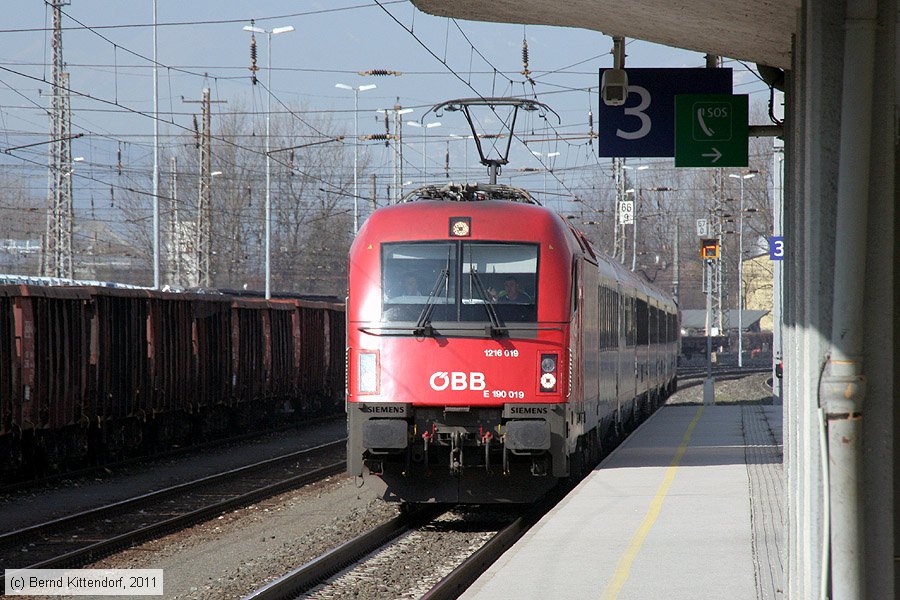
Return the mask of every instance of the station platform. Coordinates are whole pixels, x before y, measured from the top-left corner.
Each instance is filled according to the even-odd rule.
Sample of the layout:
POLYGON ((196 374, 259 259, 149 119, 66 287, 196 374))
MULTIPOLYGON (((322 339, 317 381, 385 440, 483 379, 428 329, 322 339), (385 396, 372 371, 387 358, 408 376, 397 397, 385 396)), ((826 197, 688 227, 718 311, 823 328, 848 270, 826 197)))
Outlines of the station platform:
POLYGON ((785 504, 782 465, 782 407, 747 404, 722 405, 670 405, 657 411, 461 596, 464 600, 543 599, 550 598, 619 600, 782 599, 785 548, 783 526, 785 504))

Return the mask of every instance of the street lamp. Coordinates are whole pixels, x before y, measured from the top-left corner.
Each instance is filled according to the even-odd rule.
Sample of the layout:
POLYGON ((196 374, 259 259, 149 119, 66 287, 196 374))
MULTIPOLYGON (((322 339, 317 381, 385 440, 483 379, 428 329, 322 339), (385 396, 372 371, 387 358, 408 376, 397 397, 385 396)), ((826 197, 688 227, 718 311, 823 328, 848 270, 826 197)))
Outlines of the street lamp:
POLYGON ((272 36, 294 31, 294 26, 277 27, 270 30, 250 25, 252 26, 243 26, 243 30, 253 33, 265 33, 268 39, 267 50, 267 98, 265 143, 266 163, 265 220, 265 299, 271 299, 271 251, 270 247, 271 231, 271 205, 270 201, 271 187, 271 158, 269 153, 270 147, 270 121, 272 92, 271 87, 271 56, 272 36))
POLYGON ((423 129, 423 170, 422 174, 423 178, 422 185, 426 185, 427 161, 427 131, 428 129, 441 126, 441 122, 422 123, 415 121, 407 121, 407 124, 411 126, 423 129))
POLYGON ((354 92, 354 218, 353 222, 354 234, 358 233, 358 195, 358 136, 358 95, 360 91, 365 91, 377 88, 376 84, 370 84, 354 87, 341 83, 336 83, 335 87, 341 89, 352 91, 354 92))
POLYGON ((743 366, 742 334, 743 324, 743 235, 744 192, 744 181, 751 178, 755 177, 758 171, 752 170, 742 175, 733 174, 729 174, 729 177, 740 181, 740 197, 738 234, 739 240, 739 250, 738 273, 739 284, 738 303, 738 368, 743 366))

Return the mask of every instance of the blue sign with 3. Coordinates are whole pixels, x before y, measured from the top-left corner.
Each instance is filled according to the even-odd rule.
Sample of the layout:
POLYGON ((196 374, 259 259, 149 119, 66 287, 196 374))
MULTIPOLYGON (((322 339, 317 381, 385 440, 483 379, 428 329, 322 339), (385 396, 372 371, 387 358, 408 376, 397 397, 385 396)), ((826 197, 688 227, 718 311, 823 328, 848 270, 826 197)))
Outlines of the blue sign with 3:
POLYGON ((675 153, 675 96, 681 94, 732 94, 732 69, 680 68, 630 68, 625 70, 628 76, 628 96, 623 106, 608 106, 601 99, 598 114, 598 156, 611 157, 673 157, 675 153))
POLYGON ((770 260, 777 260, 779 261, 784 260, 785 251, 784 238, 780 236, 773 236, 768 238, 769 244, 769 250, 770 260))

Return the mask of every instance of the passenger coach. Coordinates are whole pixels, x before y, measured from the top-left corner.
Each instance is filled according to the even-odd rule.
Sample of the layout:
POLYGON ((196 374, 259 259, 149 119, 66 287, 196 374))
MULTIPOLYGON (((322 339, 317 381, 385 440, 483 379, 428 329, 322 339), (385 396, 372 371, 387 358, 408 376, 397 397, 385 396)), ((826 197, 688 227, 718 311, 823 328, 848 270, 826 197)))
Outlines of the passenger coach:
POLYGON ((580 473, 625 428, 648 413, 674 388, 678 325, 674 302, 613 262, 595 254, 587 240, 558 215, 540 206, 524 191, 495 184, 420 188, 402 203, 376 211, 361 229, 350 252, 347 351, 348 471, 381 488, 386 499, 407 502, 532 502, 563 478, 580 473))

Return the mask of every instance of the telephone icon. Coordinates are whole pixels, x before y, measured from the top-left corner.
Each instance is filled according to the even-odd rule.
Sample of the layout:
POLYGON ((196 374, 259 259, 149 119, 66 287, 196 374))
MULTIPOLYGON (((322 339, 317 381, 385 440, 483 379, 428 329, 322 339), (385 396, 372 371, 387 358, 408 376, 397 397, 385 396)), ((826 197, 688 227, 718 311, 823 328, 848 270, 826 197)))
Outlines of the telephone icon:
POLYGON ((704 120, 703 116, 704 108, 698 108, 696 112, 697 114, 697 119, 700 126, 703 131, 708 137, 712 137, 714 135, 715 131, 707 126, 704 120))

